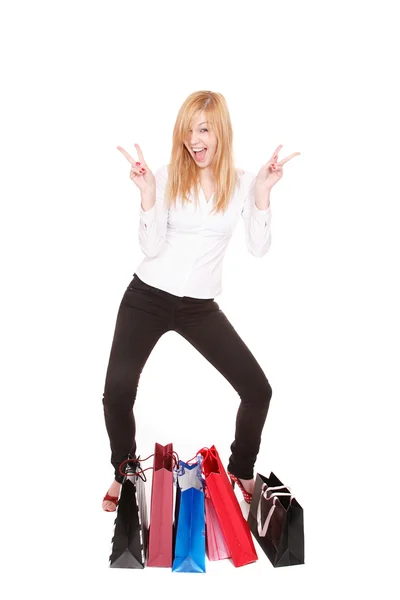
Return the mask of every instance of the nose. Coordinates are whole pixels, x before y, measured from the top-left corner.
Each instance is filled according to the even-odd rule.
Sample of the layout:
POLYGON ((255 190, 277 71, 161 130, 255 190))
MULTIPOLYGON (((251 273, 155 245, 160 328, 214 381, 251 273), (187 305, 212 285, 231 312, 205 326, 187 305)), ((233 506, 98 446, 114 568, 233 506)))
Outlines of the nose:
POLYGON ((200 144, 198 137, 192 134, 190 136, 190 146, 193 147, 193 146, 196 147, 196 145, 200 144))

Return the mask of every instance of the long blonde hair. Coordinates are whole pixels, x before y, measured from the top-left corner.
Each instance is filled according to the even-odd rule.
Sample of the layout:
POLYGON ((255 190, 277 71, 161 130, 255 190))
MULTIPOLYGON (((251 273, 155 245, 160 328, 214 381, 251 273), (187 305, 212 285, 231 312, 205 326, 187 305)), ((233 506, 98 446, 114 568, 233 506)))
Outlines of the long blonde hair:
POLYGON ((217 138, 217 147, 213 162, 213 167, 216 186, 213 212, 225 212, 235 187, 240 184, 239 172, 235 169, 233 153, 233 131, 226 100, 222 94, 209 91, 197 91, 188 96, 179 110, 173 131, 173 139, 170 162, 168 168, 168 179, 165 191, 165 204, 168 209, 173 203, 176 207, 177 196, 180 196, 183 204, 190 203, 189 194, 193 188, 197 204, 200 180, 200 168, 194 161, 185 144, 192 119, 198 112, 204 111, 217 138))

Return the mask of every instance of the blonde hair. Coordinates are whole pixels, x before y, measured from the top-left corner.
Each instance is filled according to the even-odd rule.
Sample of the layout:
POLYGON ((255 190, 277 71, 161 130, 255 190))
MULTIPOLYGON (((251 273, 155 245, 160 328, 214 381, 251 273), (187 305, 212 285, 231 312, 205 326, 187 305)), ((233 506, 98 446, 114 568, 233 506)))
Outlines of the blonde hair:
POLYGON ((187 137, 192 119, 199 112, 204 111, 217 139, 217 146, 215 155, 213 159, 213 167, 216 187, 215 191, 213 212, 225 212, 235 187, 240 184, 240 176, 234 165, 233 148, 233 131, 226 100, 222 94, 209 91, 197 91, 188 96, 182 105, 178 113, 173 131, 173 140, 170 161, 168 167, 168 179, 165 191, 165 204, 168 209, 172 204, 176 205, 177 196, 181 197, 183 205, 190 202, 189 194, 193 188, 197 204, 200 181, 200 168, 193 159, 184 143, 187 137))

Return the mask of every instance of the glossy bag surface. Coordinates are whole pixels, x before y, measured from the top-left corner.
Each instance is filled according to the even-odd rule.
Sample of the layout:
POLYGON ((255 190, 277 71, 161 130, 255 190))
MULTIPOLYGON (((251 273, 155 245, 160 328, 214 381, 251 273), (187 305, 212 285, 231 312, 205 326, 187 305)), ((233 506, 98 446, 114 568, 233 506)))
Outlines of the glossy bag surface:
POLYGON ((206 485, 218 519, 231 559, 236 567, 242 566, 254 562, 258 559, 256 551, 249 527, 248 523, 244 517, 221 460, 215 446, 208 449, 204 449, 200 451, 203 456, 203 471, 206 481, 206 485))
POLYGON ((173 471, 173 447, 172 443, 163 446, 160 444, 156 443, 154 453, 154 463, 150 511, 149 544, 147 566, 152 567, 172 567, 173 518, 173 494, 174 490, 173 471))
POLYGON ((174 544, 174 555, 172 571, 179 572, 204 573, 206 569, 205 562, 205 516, 204 493, 204 483, 202 479, 200 467, 201 457, 198 457, 197 462, 192 465, 179 461, 180 467, 176 474, 177 484, 177 500, 176 504, 177 510, 176 536, 174 544))
POLYGON ((268 478, 257 472, 253 496, 248 517, 249 526, 255 538, 274 567, 304 564, 304 533, 303 510, 291 491, 289 487, 285 486, 272 471, 268 478))
POLYGON ((205 486, 205 514, 206 536, 206 550, 207 556, 210 561, 215 561, 225 559, 230 557, 230 553, 223 533, 214 507, 207 488, 205 486))
MULTIPOLYGON (((112 550, 109 559, 111 568, 144 568, 146 563, 148 543, 148 530, 147 511, 145 489, 145 479, 140 476, 132 475, 126 477, 122 483, 115 521, 114 534, 112 540, 112 550)), ((136 467, 137 471, 141 470, 139 462, 136 467)))

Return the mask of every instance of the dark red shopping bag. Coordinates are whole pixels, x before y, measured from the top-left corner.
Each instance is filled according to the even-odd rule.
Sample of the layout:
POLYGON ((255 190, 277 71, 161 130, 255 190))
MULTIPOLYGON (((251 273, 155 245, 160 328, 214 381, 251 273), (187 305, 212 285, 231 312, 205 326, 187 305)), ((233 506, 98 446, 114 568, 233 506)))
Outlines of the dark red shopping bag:
POLYGON ((235 494, 232 488, 225 470, 215 446, 208 448, 203 448, 197 454, 203 455, 202 468, 206 481, 206 485, 214 508, 231 558, 235 567, 242 566, 254 562, 258 559, 249 526, 243 515, 235 494))
POLYGON ((173 492, 174 488, 173 473, 174 456, 172 443, 163 446, 157 443, 155 445, 150 515, 149 541, 147 567, 172 567, 173 522, 173 492))

